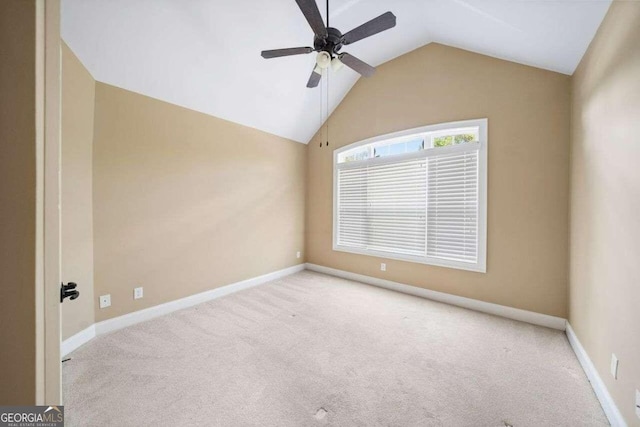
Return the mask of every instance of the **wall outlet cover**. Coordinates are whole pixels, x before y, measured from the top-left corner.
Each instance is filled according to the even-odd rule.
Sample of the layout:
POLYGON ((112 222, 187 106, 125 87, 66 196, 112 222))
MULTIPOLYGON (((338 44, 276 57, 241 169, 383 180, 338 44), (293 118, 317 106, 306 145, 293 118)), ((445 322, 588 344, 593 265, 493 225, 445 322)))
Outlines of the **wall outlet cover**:
POLYGON ((612 353, 611 362, 611 368, 610 366, 611 374, 615 380, 616 378, 617 380, 617 374, 619 361, 616 355, 612 353))
POLYGON ((143 287, 138 287, 134 289, 134 299, 139 299, 143 298, 143 287))
POLYGON ((381 263, 380 268, 381 271, 386 271, 386 263, 381 263))
POLYGON ((302 257, 301 256, 301 252, 299 251, 297 251, 296 256, 298 258, 302 257))
POLYGON ((100 308, 106 308, 111 306, 111 301, 110 294, 106 294, 108 295, 103 295, 99 297, 99 300, 100 308))

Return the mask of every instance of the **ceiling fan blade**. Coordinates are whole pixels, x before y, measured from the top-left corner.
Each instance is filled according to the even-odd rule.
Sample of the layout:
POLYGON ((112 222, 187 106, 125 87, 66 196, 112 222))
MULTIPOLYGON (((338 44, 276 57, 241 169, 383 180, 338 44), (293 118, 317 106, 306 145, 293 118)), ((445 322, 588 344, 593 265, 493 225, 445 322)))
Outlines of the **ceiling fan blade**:
POLYGON ((307 88, 313 88, 317 87, 320 81, 322 76, 320 73, 316 72, 317 71, 317 67, 315 67, 311 74, 307 84, 307 88))
POLYGON ((347 53, 340 54, 340 60, 347 66, 360 74, 365 77, 371 77, 375 72, 375 68, 355 57, 347 53))
POLYGON ((315 0, 295 0, 307 20, 315 35, 321 38, 326 38, 328 34, 323 20, 315 0))
POLYGON ((343 35, 344 42, 343 44, 347 45, 381 32, 396 26, 396 16, 391 12, 387 12, 355 28, 343 35))
POLYGON ((261 56, 266 59, 274 58, 278 57, 294 55, 303 54, 307 54, 313 51, 314 49, 310 47, 297 47, 295 48, 288 48, 262 51, 261 56))

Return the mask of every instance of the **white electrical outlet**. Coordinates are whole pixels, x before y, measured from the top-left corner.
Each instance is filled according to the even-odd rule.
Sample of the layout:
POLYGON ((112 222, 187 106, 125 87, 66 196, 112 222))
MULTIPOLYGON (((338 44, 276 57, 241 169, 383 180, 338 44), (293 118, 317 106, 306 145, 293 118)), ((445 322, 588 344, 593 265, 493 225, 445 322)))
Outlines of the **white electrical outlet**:
POLYGON ((381 271, 386 271, 386 263, 381 263, 380 268, 381 271))
POLYGON ((297 251, 296 256, 298 258, 302 257, 301 256, 301 252, 299 251, 297 251))
POLYGON ((99 300, 100 308, 106 308, 111 306, 111 299, 110 294, 106 294, 108 295, 103 295, 99 297, 99 300))
POLYGON ((619 361, 615 354, 612 353, 610 371, 611 369, 611 374, 615 380, 616 378, 617 380, 617 374, 619 361))
POLYGON ((143 287, 136 287, 138 288, 134 288, 134 299, 139 299, 143 298, 143 287))
POLYGON ((636 390, 636 395, 635 404, 636 406, 635 411, 638 418, 640 418, 640 390, 636 390))

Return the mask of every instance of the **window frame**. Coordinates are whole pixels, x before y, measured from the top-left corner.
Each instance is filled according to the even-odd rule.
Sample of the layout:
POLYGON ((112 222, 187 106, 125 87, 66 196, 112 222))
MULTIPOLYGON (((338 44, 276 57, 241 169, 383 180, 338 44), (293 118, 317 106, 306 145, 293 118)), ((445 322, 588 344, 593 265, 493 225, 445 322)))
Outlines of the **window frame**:
MULTIPOLYGON (((488 160, 488 118, 476 119, 435 124, 401 131, 365 139, 334 150, 333 155, 333 228, 332 245, 334 251, 350 253, 411 262, 477 272, 486 273, 487 237, 487 192, 488 160), (406 255, 389 252, 361 249, 338 245, 338 169, 356 168, 366 163, 371 165, 388 164, 423 157, 427 158, 435 155, 470 150, 469 146, 465 144, 433 148, 425 148, 419 151, 390 156, 376 157, 368 159, 341 163, 339 168, 338 163, 340 154, 364 145, 375 144, 395 139, 402 139, 423 134, 457 129, 468 127, 478 127, 478 141, 477 145, 478 157, 478 255, 476 263, 428 257, 425 250, 425 256, 406 255)), ((425 211, 425 222, 427 216, 425 211)))

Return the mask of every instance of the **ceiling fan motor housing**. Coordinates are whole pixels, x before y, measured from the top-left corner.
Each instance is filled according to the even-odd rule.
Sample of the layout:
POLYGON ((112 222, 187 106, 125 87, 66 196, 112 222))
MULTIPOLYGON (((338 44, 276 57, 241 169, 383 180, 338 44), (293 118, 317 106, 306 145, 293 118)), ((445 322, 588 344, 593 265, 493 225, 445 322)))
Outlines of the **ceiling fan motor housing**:
POLYGON ((343 47, 342 40, 343 34, 337 29, 332 27, 328 27, 327 32, 328 34, 326 38, 320 38, 316 36, 314 39, 314 50, 319 51, 324 51, 330 54, 332 56, 337 55, 339 51, 343 47))

